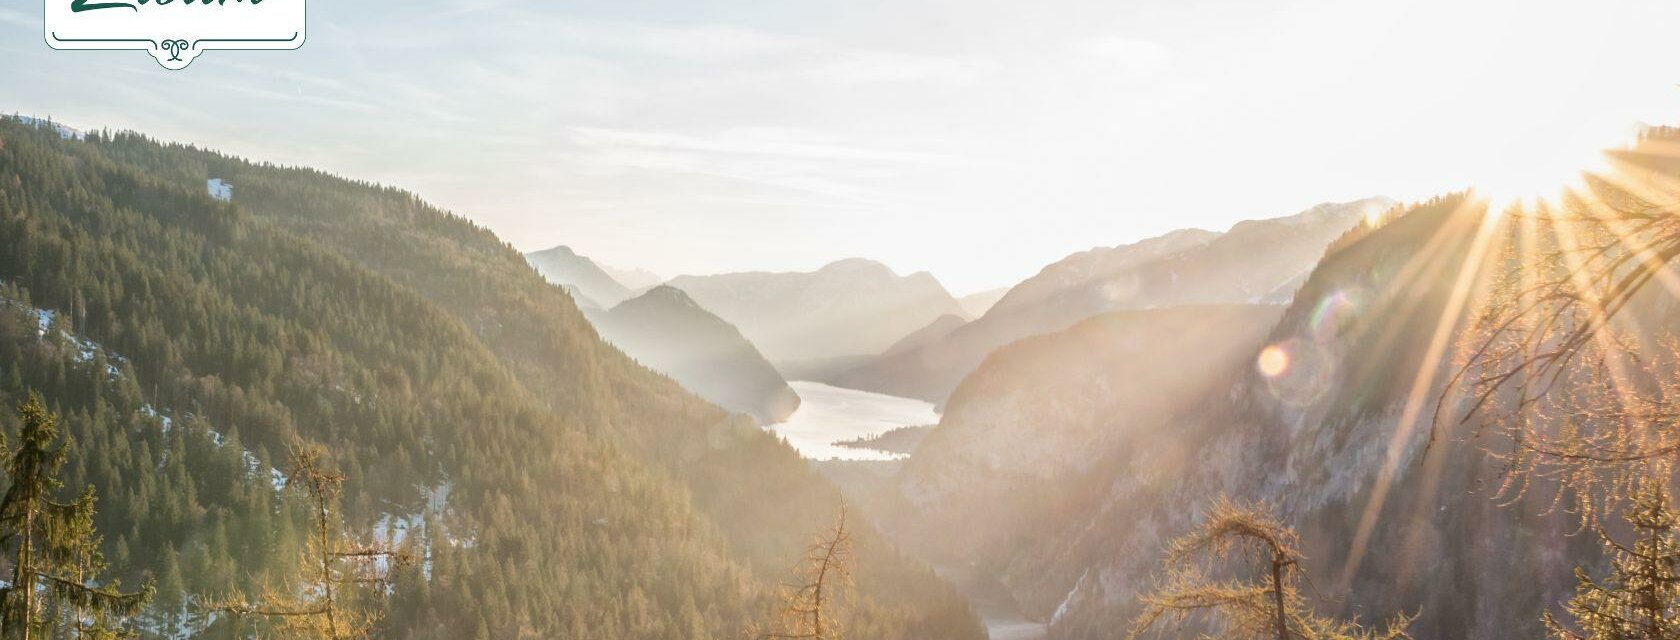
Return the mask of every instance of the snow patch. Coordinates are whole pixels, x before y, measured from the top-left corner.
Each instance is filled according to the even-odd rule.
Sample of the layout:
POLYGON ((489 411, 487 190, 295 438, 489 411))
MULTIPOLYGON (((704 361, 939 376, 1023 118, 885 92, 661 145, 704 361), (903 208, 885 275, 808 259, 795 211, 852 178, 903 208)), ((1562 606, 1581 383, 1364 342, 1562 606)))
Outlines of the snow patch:
POLYGON ((84 141, 86 137, 84 132, 50 120, 29 116, 17 115, 13 117, 22 124, 30 125, 40 129, 45 128, 54 130, 63 139, 67 140, 84 141))
POLYGON ((1071 603, 1075 596, 1081 589, 1090 572, 1090 568, 1088 566, 1071 590, 1067 593, 1062 601, 1057 607, 1051 618, 1051 623, 1055 624, 1060 622, 1069 610, 1071 603))
MULTIPOLYGON (((105 351, 97 342, 61 330, 57 333, 77 348, 76 361, 84 363, 91 362, 97 354, 103 352, 107 361, 106 368, 108 376, 114 379, 121 376, 121 370, 114 364, 125 361, 121 355, 105 351)), ((5 304, 22 310, 36 318, 37 336, 44 339, 52 329, 57 315, 55 311, 31 307, 12 300, 4 300, 5 304)), ((138 411, 143 415, 157 419, 165 433, 174 427, 174 417, 147 404, 138 411)), ((250 474, 261 474, 264 465, 249 449, 241 452, 250 474)), ((283 490, 288 477, 278 470, 270 468, 266 472, 275 491, 283 490)), ((218 447, 225 446, 225 437, 219 431, 208 429, 209 436, 218 447)))
MULTIPOLYGON (((382 513, 374 525, 372 535, 376 541, 395 546, 403 545, 412 531, 425 538, 434 533, 427 530, 428 521, 437 525, 443 540, 452 547, 472 549, 477 543, 473 535, 456 535, 441 523, 441 517, 448 511, 448 498, 452 489, 451 481, 445 480, 436 486, 422 489, 426 502, 419 512, 402 514, 388 512, 382 513)), ((433 559, 430 546, 423 544, 419 546, 420 557, 419 561, 422 574, 428 581, 432 575, 433 559)), ((379 558, 374 561, 374 569, 382 572, 388 569, 388 558, 379 558)))
MULTIPOLYGON (((35 317, 37 328, 37 337, 45 339, 51 331, 57 316, 56 311, 32 307, 13 300, 4 300, 5 304, 35 317)), ((92 361, 97 353, 103 349, 95 342, 74 334, 61 330, 56 334, 71 343, 77 350, 76 362, 85 363, 92 361)), ((116 365, 124 360, 121 356, 107 351, 107 374, 113 378, 120 376, 120 371, 116 365)))
MULTIPOLYGON (((240 453, 250 475, 259 476, 266 474, 274 491, 279 492, 286 488, 288 478, 285 473, 277 469, 265 467, 254 453, 248 449, 242 449, 240 453)), ((164 433, 168 433, 174 426, 174 418, 148 404, 140 408, 139 413, 158 420, 164 433)), ((207 435, 218 448, 227 446, 226 437, 219 431, 212 428, 206 428, 207 435)), ((197 416, 189 412, 184 417, 189 420, 197 416)))
POLYGON ((233 184, 222 179, 218 178, 212 178, 207 181, 207 190, 209 195, 216 200, 227 202, 232 200, 233 194, 233 184))

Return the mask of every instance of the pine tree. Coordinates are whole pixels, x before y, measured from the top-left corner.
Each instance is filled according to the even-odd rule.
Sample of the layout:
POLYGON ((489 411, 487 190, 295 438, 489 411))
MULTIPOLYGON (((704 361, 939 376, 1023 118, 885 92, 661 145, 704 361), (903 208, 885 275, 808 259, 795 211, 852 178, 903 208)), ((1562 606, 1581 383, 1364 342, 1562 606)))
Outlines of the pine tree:
POLYGON ((1220 497, 1199 527, 1168 545, 1166 581, 1153 592, 1140 597, 1145 607, 1127 637, 1137 638, 1154 629, 1159 622, 1180 626, 1194 615, 1205 614, 1220 633, 1198 637, 1248 640, 1266 638, 1278 640, 1396 640, 1409 637, 1405 629, 1411 620, 1399 617, 1380 632, 1363 629, 1355 622, 1335 621, 1312 612, 1300 592, 1302 554, 1298 551, 1299 535, 1259 507, 1240 506, 1220 497), (1233 559, 1247 562, 1229 563, 1233 559))
POLYGON ((268 590, 258 603, 250 601, 237 593, 209 605, 209 609, 237 616, 262 616, 276 621, 276 631, 287 638, 318 638, 324 640, 344 640, 366 637, 373 629, 378 617, 356 605, 357 596, 370 594, 381 600, 391 588, 390 569, 411 562, 410 550, 383 543, 363 544, 345 541, 339 533, 341 523, 337 515, 338 496, 345 476, 328 468, 323 447, 295 442, 290 448, 291 463, 288 472, 288 487, 302 487, 308 500, 313 529, 300 572, 308 582, 304 588, 268 590))
POLYGON ((180 564, 180 554, 172 544, 165 544, 160 557, 157 583, 158 605, 150 615, 155 627, 161 628, 168 636, 179 636, 185 623, 184 606, 187 601, 185 582, 180 564))
POLYGON ((93 526, 95 495, 90 487, 73 502, 59 503, 50 497, 62 486, 56 476, 68 458, 68 443, 58 443, 57 418, 46 410, 39 395, 32 392, 18 410, 22 422, 17 449, 4 450, 10 486, 0 501, 0 542, 13 550, 10 586, 0 590, 0 636, 25 640, 49 637, 61 621, 72 625, 80 637, 113 638, 122 632, 109 621, 136 615, 154 593, 149 583, 136 593, 122 593, 115 583, 93 588, 105 564, 98 550, 100 538, 93 526))
MULTIPOLYGON (((57 550, 54 560, 67 569, 66 573, 76 584, 84 584, 102 574, 108 566, 100 550, 104 538, 96 530, 93 520, 96 495, 90 486, 86 489, 76 504, 86 504, 88 508, 79 510, 69 524, 66 538, 77 542, 57 550)), ((112 625, 112 616, 109 611, 89 606, 74 599, 54 598, 53 606, 60 611, 60 623, 74 631, 73 636, 81 640, 93 640, 126 637, 132 634, 112 625)))
POLYGON ((1647 480, 1625 512, 1625 520, 1632 526, 1634 540, 1631 547, 1618 542, 1600 528, 1604 545, 1611 558, 1611 576, 1602 583, 1595 582, 1582 568, 1577 567, 1577 594, 1564 608, 1578 630, 1567 627, 1549 613, 1543 614, 1543 621, 1553 637, 1562 640, 1663 640, 1680 638, 1680 576, 1676 573, 1680 560, 1680 515, 1673 511, 1661 480, 1647 480))

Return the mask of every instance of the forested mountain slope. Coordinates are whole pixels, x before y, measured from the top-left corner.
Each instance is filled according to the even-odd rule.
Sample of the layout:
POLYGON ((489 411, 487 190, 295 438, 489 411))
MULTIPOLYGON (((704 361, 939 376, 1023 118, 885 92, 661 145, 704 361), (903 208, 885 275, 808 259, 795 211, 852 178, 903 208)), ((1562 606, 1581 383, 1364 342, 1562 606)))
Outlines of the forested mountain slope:
MULTIPOLYGON (((1507 505, 1495 499, 1500 462, 1485 453, 1488 441, 1471 439, 1463 427, 1448 423, 1428 450, 1431 408, 1452 367, 1452 356, 1432 360, 1433 344, 1454 345, 1483 280, 1484 257, 1473 250, 1486 218, 1486 205, 1456 194, 1392 212, 1381 227, 1362 225, 1334 243, 1263 343, 1287 356, 1258 367, 1259 350, 1223 371, 1223 392, 1207 394, 1175 407, 1154 427, 1100 453, 1080 482, 1061 502, 1061 518, 1045 518, 1026 527, 1014 545, 970 559, 994 570, 1033 613, 1053 622, 1053 638, 1110 638, 1138 612, 1137 594, 1152 583, 1165 543, 1185 531, 1217 496, 1274 503, 1286 523, 1300 531, 1318 606, 1368 621, 1416 613, 1414 637, 1539 637, 1541 612, 1570 595, 1573 566, 1600 557, 1593 536, 1574 536, 1574 515, 1552 508, 1553 494, 1542 486, 1507 505)), ((1644 309, 1646 327, 1675 327, 1676 309, 1672 303, 1644 309)), ((1028 403, 1021 412, 1043 416, 1054 407, 1028 403)))
MULTIPOLYGON (((762 612, 780 568, 835 513, 837 495, 785 445, 635 364, 599 339, 563 291, 544 282, 519 254, 488 232, 401 191, 154 142, 134 134, 93 134, 80 142, 13 121, 0 121, 0 274, 11 298, 0 390, 11 403, 23 388, 42 389, 84 443, 66 484, 92 483, 101 493, 101 522, 116 574, 132 585, 143 572, 178 569, 155 617, 171 618, 170 599, 286 578, 297 542, 295 509, 265 517, 278 498, 265 471, 251 469, 230 442, 255 451, 261 465, 294 435, 326 443, 347 475, 346 525, 363 532, 387 513, 424 523, 429 563, 403 577, 395 592, 389 635, 418 638, 529 637, 684 638, 734 636, 762 612), (121 354, 120 362, 39 329, 26 307, 48 309, 66 334, 121 354), (233 204, 214 201, 203 193, 207 176, 239 185, 233 204), (448 495, 443 510, 424 508, 438 494, 448 495), (115 375, 91 364, 121 362, 115 375)), ((856 630, 874 637, 979 637, 972 616, 948 588, 862 531, 856 630)))
MULTIPOLYGON (((1250 361, 1230 372, 1230 393, 1182 407, 1152 438, 1140 439, 1136 448, 1114 451, 1090 480, 1089 515, 1060 525, 1038 543, 1003 562, 1006 578, 1047 614, 1060 608, 1056 637, 1103 638, 1137 611, 1134 596, 1155 571, 1161 545, 1188 527, 1200 509, 1221 494, 1276 503, 1287 522, 1303 532, 1310 574, 1326 607, 1374 620, 1402 613, 1423 613, 1412 629, 1417 637, 1508 637, 1541 635, 1538 613, 1567 588, 1570 570, 1566 557, 1592 557, 1594 544, 1566 537, 1570 525, 1561 513, 1542 518, 1544 498, 1503 508, 1479 489, 1495 465, 1475 445, 1455 441, 1422 458, 1429 420, 1404 411, 1437 332, 1458 330, 1452 299, 1486 207, 1457 195, 1414 206, 1380 229, 1361 228, 1335 243, 1266 341, 1289 355, 1284 372, 1267 376, 1250 361), (1381 485, 1386 496, 1358 563, 1349 562, 1373 493, 1381 485), (1389 463, 1392 485, 1378 482, 1389 463)), ((1449 363, 1435 362, 1442 375, 1424 380, 1420 393, 1432 400, 1449 363)))
POLYGON ((1068 520, 1066 496, 1076 495, 1104 452, 1155 432, 1170 413, 1198 398, 1223 393, 1224 377, 1209 374, 1248 360, 1282 311, 1281 307, 1265 305, 1215 305, 1112 312, 1093 317, 1063 331, 1019 340, 995 352, 958 388, 939 423, 905 463, 898 482, 905 500, 902 510, 890 510, 892 527, 905 543, 945 563, 1009 553, 1037 523, 1068 520))

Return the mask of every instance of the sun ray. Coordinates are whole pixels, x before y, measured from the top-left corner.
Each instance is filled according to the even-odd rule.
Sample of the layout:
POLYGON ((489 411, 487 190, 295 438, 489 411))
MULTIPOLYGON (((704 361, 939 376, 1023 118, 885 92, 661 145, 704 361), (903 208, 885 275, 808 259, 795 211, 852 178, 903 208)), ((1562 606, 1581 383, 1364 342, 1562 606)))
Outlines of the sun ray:
MULTIPOLYGON (((1646 202, 1659 205, 1665 200, 1675 201, 1675 194, 1680 193, 1680 181, 1658 174, 1647 175, 1645 180, 1634 177, 1631 171, 1612 170, 1601 174, 1593 174, 1593 177, 1646 202), (1649 182, 1659 182, 1667 184, 1652 186, 1649 182)), ((1680 274, 1656 264, 1657 258, 1651 252, 1648 241, 1640 239, 1627 222, 1612 214, 1596 218, 1609 230, 1617 234, 1626 246, 1632 247, 1639 252, 1637 258, 1653 271, 1654 278, 1674 296, 1680 297, 1680 274)), ((1589 187, 1576 195, 1592 202, 1597 207, 1589 206, 1589 213, 1611 209, 1597 192, 1589 187)))
POLYGON ((1511 364, 1490 369, 1484 365, 1466 383, 1479 391, 1465 421, 1479 412, 1484 403, 1502 407, 1488 414, 1489 423, 1510 439, 1510 451, 1488 451, 1505 464, 1498 492, 1511 505, 1523 500, 1536 482, 1557 483, 1548 510, 1566 504, 1586 527, 1614 505, 1616 493, 1641 474, 1650 457, 1672 448, 1669 435, 1650 428, 1651 405, 1641 385, 1652 370, 1640 352, 1647 337, 1636 314, 1622 312, 1650 280, 1657 280, 1671 293, 1680 292, 1666 266, 1680 247, 1673 239, 1672 207, 1659 206, 1677 186, 1670 179, 1666 189, 1638 179, 1638 165, 1616 155, 1611 170, 1584 175, 1584 185, 1567 190, 1559 199, 1510 209, 1521 224, 1516 263, 1499 277, 1505 294, 1480 313, 1486 337, 1448 387, 1453 389, 1476 361, 1511 364), (1598 459, 1611 466, 1609 474, 1596 473, 1601 468, 1579 463, 1598 459))
MULTIPOLYGON (((1637 352, 1629 356, 1615 340, 1623 334, 1634 340, 1643 340, 1648 336, 1633 313, 1621 313, 1610 319, 1594 319, 1604 329, 1620 329, 1624 332, 1613 337, 1611 331, 1595 332, 1596 343, 1601 352, 1599 356, 1609 370, 1611 383, 1617 396, 1617 423, 1614 427, 1615 440, 1622 452, 1650 452, 1668 446, 1667 437, 1641 417, 1643 401, 1630 367, 1629 357, 1637 358, 1637 352)), ((1632 255, 1632 269, 1648 271, 1671 294, 1680 296, 1680 280, 1652 250, 1653 241, 1641 234, 1595 191, 1588 190, 1577 199, 1586 216, 1591 218, 1613 237, 1612 241, 1623 247, 1632 255)), ((1658 203, 1670 199, 1680 185, 1665 176, 1649 175, 1649 179, 1667 181, 1667 188, 1651 185, 1628 172, 1618 171, 1604 177, 1605 183, 1647 203, 1658 203)), ((1577 287, 1591 292, 1590 283, 1577 282, 1577 287)), ((1594 299, 1592 309, 1598 309, 1603 301, 1594 299)), ((1578 266, 1571 266, 1574 272, 1584 271, 1578 266)), ((1563 242, 1572 242, 1573 238, 1565 237, 1563 242)))
MULTIPOLYGON (((1459 237, 1453 224, 1435 225, 1428 239, 1401 267, 1388 286, 1396 291, 1403 291, 1435 281, 1441 270, 1443 261, 1448 258, 1454 241, 1459 237)), ((1385 352, 1398 346, 1397 342, 1408 328, 1402 323, 1382 323, 1381 334, 1377 336, 1375 343, 1377 352, 1385 352)), ((1449 221, 1454 220, 1465 204, 1461 203, 1448 217, 1449 221)))
MULTIPOLYGON (((1602 299, 1593 284, 1586 279, 1580 240, 1571 229, 1560 229, 1554 223, 1552 229, 1554 238, 1558 243, 1574 288, 1587 298, 1584 306, 1590 313, 1589 320, 1595 327, 1610 328, 1611 318, 1606 317, 1602 299)), ((1627 364, 1622 358, 1612 357, 1619 349, 1609 331, 1599 330, 1592 334, 1608 372, 1612 387, 1623 407, 1636 406, 1638 400, 1627 364)), ((1635 323, 1629 314, 1619 314, 1620 322, 1627 324, 1635 323)), ((1643 440, 1644 430, 1634 430, 1631 435, 1643 440)), ((1618 427, 1625 432, 1630 426, 1625 421, 1618 427)))
MULTIPOLYGON (((1502 218, 1485 212, 1480 217, 1477 230, 1426 351, 1426 355, 1416 373, 1406 401, 1388 446, 1384 461, 1363 512, 1342 573, 1340 591, 1345 592, 1351 585, 1361 563, 1400 463, 1401 452, 1416 427, 1431 394, 1437 371, 1443 361, 1457 325, 1465 310, 1477 276, 1481 270, 1502 218)), ((1481 204, 1467 197, 1449 219, 1456 219, 1481 204)))

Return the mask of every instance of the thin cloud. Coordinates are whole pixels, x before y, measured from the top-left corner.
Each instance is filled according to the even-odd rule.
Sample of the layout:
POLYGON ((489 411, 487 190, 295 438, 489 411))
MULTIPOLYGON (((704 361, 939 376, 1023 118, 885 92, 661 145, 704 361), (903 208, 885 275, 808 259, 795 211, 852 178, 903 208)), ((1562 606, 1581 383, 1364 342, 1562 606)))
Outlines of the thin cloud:
POLYGON ((826 141, 818 134, 802 134, 783 129, 732 129, 709 135, 693 135, 670 132, 589 127, 570 127, 574 140, 583 146, 606 147, 632 147, 677 150, 714 154, 768 156, 814 160, 856 160, 944 166, 970 166, 976 163, 972 159, 959 156, 853 146, 826 141))
POLYGON ((629 22, 583 22, 553 18, 545 26, 544 31, 577 46, 600 51, 627 51, 640 54, 685 59, 738 59, 775 55, 813 46, 812 40, 731 25, 702 24, 694 25, 654 25, 629 22))
POLYGON ((1101 36, 1081 42, 1078 49, 1086 55, 1112 65, 1131 75, 1152 75, 1164 70, 1173 57, 1173 51, 1164 45, 1147 40, 1117 36, 1101 36))
POLYGON ((38 30, 43 28, 43 23, 40 18, 33 17, 17 11, 9 9, 0 8, 0 24, 3 24, 28 29, 38 30))
POLYGON ((876 51, 858 51, 840 55, 837 60, 818 69, 815 73, 842 82, 858 84, 880 82, 910 82, 937 81, 952 84, 973 84, 986 76, 990 66, 978 60, 955 57, 930 56, 876 51))

